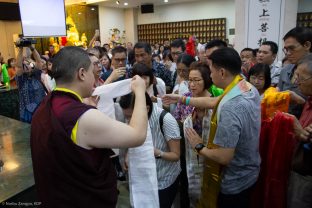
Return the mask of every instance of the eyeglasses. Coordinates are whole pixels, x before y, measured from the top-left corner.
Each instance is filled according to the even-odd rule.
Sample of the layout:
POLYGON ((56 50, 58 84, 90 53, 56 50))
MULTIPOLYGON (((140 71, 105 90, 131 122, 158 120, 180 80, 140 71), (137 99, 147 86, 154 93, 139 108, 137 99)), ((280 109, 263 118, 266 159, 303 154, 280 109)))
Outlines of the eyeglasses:
POLYGON ((290 53, 294 53, 292 52, 296 51, 296 49, 302 44, 296 44, 298 45, 293 45, 288 47, 284 47, 283 50, 284 54, 290 53))
POLYGON ((189 73, 189 69, 187 68, 177 68, 176 70, 178 74, 188 74, 189 73))
POLYGON ((201 81, 204 79, 198 79, 194 80, 196 79, 192 80, 190 78, 189 83, 189 84, 193 83, 194 85, 198 85, 200 82, 201 81))
POLYGON ((294 81, 294 84, 298 85, 301 84, 310 79, 312 79, 312 76, 308 77, 309 78, 301 79, 299 78, 299 74, 298 74, 294 81))
POLYGON ((97 68, 102 68, 102 63, 101 65, 100 61, 95 61, 97 62, 93 62, 93 65, 99 67, 97 68))
POLYGON ((126 61, 126 58, 122 58, 118 59, 119 58, 114 58, 114 62, 115 61, 118 63, 126 61))
POLYGON ((179 55, 183 53, 182 51, 178 51, 174 52, 171 52, 172 55, 179 55))

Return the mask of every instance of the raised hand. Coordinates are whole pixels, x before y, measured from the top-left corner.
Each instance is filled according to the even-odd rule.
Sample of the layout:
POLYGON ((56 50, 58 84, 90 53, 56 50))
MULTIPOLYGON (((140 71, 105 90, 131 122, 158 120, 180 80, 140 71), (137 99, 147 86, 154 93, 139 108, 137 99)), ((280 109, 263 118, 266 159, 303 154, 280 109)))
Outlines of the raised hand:
POLYGON ((306 134, 307 138, 308 143, 309 142, 312 142, 312 123, 309 124, 309 125, 304 128, 304 130, 309 134, 306 134))
POLYGON ((290 114, 286 114, 290 116, 294 119, 294 121, 293 125, 295 137, 299 140, 304 142, 308 142, 311 141, 311 137, 312 127, 311 129, 312 125, 311 124, 307 127, 304 129, 301 125, 298 119, 294 116, 290 114))
POLYGON ((136 95, 136 93, 141 91, 145 92, 146 88, 145 82, 140 76, 136 75, 132 78, 131 85, 131 89, 136 95))
POLYGON ((114 69, 113 70, 111 74, 110 77, 112 81, 112 82, 116 80, 121 77, 123 77, 126 73, 126 67, 122 67, 114 69))

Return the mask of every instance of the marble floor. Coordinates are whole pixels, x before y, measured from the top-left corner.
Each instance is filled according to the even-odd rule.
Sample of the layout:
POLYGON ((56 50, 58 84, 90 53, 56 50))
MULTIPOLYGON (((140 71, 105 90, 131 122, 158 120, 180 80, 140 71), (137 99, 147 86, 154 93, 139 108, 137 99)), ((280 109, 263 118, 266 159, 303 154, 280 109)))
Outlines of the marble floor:
POLYGON ((29 142, 30 132, 30 125, 19 121, 2 116, 0 116, 0 159, 3 163, 0 174, 0 202, 1 202, 21 192, 34 185, 33 171, 32 166, 30 148, 29 142))
POLYGON ((116 208, 128 208, 132 207, 130 205, 129 190, 128 186, 128 182, 118 181, 118 185, 117 186, 119 191, 118 200, 116 208))

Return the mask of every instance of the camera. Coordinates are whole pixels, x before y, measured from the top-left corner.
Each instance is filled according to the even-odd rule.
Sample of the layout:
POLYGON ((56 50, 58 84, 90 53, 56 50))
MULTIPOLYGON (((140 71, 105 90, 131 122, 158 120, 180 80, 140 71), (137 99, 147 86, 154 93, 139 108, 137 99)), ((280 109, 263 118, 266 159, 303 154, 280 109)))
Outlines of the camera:
POLYGON ((15 42, 16 47, 28 47, 32 45, 32 44, 36 44, 37 41, 34 39, 20 38, 19 40, 15 42))

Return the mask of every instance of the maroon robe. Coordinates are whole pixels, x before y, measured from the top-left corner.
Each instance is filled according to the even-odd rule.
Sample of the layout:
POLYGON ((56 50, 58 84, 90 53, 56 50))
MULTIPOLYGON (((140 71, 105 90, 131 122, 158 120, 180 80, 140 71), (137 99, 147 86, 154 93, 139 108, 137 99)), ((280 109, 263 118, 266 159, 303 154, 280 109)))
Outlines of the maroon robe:
POLYGON ((73 94, 60 91, 54 91, 44 99, 34 115, 31 126, 31 149, 35 181, 35 184, 39 198, 42 203, 43 207, 60 208, 79 207, 83 208, 90 207, 94 208, 99 207, 115 207, 117 202, 117 184, 116 173, 110 156, 113 152, 109 149, 96 149, 88 150, 73 143, 71 139, 71 131, 77 121, 82 114, 93 107, 84 104, 73 94))

